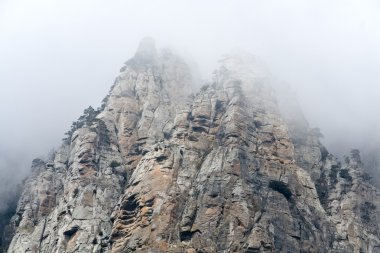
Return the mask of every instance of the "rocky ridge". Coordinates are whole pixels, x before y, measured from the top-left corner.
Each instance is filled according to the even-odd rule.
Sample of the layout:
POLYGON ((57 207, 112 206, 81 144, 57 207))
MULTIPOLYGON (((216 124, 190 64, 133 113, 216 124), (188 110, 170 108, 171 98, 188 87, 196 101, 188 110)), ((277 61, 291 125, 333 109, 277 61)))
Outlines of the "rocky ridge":
POLYGON ((319 140, 319 132, 310 128, 290 96, 288 100, 278 101, 267 74, 261 69, 253 56, 243 54, 226 56, 221 60, 212 82, 205 85, 195 94, 191 94, 194 81, 186 63, 168 50, 157 52, 151 39, 144 39, 133 59, 127 61, 99 110, 88 109, 73 127, 61 147, 50 161, 33 160, 32 175, 26 180, 16 213, 10 222, 15 234, 7 252, 189 252, 380 252, 379 221, 379 193, 368 181, 368 176, 363 171, 359 153, 356 149, 341 163, 323 147, 319 140))

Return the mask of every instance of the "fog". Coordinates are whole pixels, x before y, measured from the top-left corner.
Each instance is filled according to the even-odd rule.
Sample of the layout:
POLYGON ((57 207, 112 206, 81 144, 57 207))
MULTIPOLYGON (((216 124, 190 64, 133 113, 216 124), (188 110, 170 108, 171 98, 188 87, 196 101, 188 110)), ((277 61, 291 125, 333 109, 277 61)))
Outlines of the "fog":
POLYGON ((108 91, 122 64, 133 55, 140 39, 148 35, 155 38, 159 47, 171 47, 184 57, 198 64, 203 78, 209 78, 221 55, 235 49, 243 49, 259 57, 266 65, 276 79, 288 83, 296 94, 311 127, 319 127, 324 136, 323 141, 332 152, 340 156, 353 148, 377 147, 380 142, 380 28, 380 2, 375 0, 347 1, 301 1, 242 1, 186 1, 64 0, 0 0, 0 175, 1 187, 8 188, 4 182, 18 181, 25 175, 33 158, 45 155, 52 147, 57 147, 73 121, 90 105, 97 107, 108 91))

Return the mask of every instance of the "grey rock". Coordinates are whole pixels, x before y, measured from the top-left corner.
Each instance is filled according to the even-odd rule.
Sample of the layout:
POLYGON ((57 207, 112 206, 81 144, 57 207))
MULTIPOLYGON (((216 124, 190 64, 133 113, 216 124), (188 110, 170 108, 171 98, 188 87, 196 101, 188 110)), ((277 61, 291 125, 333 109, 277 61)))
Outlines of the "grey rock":
POLYGON ((225 56, 221 61, 212 81, 195 94, 191 94, 195 80, 185 62, 166 50, 157 52, 151 39, 144 39, 134 58, 126 62, 102 107, 93 118, 74 131, 58 151, 53 162, 40 162, 34 166, 33 173, 27 180, 18 205, 16 231, 8 252, 197 252, 376 252, 380 244, 379 233, 379 192, 363 178, 363 171, 358 151, 353 151, 344 163, 340 163, 321 145, 317 130, 310 129, 296 104, 283 106, 286 100, 277 99, 268 74, 255 57, 246 54, 225 56))

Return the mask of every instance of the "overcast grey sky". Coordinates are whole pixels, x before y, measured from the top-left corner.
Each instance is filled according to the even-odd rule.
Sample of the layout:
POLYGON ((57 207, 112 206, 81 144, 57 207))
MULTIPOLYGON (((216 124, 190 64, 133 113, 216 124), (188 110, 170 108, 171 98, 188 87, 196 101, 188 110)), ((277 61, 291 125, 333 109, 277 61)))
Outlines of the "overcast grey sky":
POLYGON ((260 57, 276 77, 292 85, 307 117, 312 126, 321 128, 325 143, 335 152, 366 144, 375 145, 379 141, 380 107, 380 1, 374 0, 339 1, 323 0, 244 1, 240 0, 180 1, 150 0, 128 1, 122 0, 0 0, 0 170, 18 172, 26 169, 32 158, 47 153, 51 147, 58 146, 64 133, 89 104, 96 108, 107 93, 122 64, 133 55, 140 39, 148 35, 156 39, 158 46, 170 46, 186 57, 191 57, 198 65, 205 78, 209 77, 219 57, 232 49, 239 48, 246 50, 260 57))

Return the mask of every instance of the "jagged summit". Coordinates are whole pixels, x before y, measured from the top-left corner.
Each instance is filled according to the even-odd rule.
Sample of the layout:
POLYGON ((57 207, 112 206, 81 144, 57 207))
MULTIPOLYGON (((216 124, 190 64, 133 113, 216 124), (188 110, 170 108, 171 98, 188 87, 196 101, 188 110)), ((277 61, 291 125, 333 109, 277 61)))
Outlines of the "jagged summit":
POLYGON ((145 53, 152 56, 156 53, 155 41, 153 38, 149 37, 145 37, 140 41, 137 52, 136 52, 135 56, 139 54, 145 53))
POLYGON ((138 58, 144 61, 151 61, 155 58, 157 54, 156 50, 155 43, 154 39, 150 37, 147 37, 141 40, 134 58, 138 58))
POLYGON ((194 80, 189 67, 181 58, 172 54, 160 54, 155 51, 152 40, 143 40, 136 55, 123 67, 102 108, 83 118, 86 122, 73 130, 68 139, 56 153, 52 162, 33 163, 33 173, 25 182, 24 189, 11 223, 14 233, 8 252, 114 252, 351 252, 376 252, 380 247, 378 211, 380 207, 378 191, 366 181, 356 150, 344 163, 340 162, 321 145, 318 134, 305 124, 292 123, 282 114, 265 74, 249 56, 224 58, 215 73, 215 80, 192 95, 189 88, 194 80))
POLYGON ((157 52, 154 39, 149 37, 144 37, 140 42, 137 50, 133 58, 127 61, 125 65, 129 65, 133 67, 144 67, 152 65, 155 65, 157 60, 157 52))

